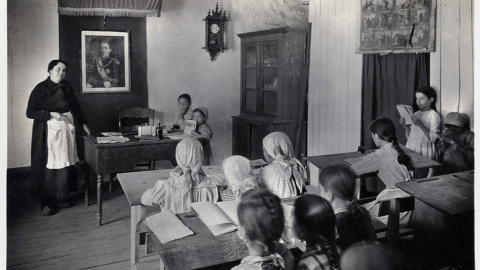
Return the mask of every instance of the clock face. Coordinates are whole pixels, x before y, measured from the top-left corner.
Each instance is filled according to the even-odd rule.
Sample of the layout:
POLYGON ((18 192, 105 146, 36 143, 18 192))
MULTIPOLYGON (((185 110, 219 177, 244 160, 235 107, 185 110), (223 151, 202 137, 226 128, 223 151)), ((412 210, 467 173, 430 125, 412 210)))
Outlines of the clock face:
POLYGON ((215 34, 219 32, 218 31, 220 30, 220 27, 216 24, 212 24, 210 28, 211 32, 215 34))

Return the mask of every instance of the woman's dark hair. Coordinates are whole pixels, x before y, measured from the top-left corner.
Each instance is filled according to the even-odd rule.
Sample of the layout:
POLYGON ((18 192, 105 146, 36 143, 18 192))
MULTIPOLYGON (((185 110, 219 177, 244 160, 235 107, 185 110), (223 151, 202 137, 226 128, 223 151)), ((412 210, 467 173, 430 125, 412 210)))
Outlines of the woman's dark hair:
POLYGON ((296 226, 303 226, 306 231, 305 239, 308 245, 319 244, 329 259, 332 266, 336 267, 338 266, 339 258, 335 243, 335 229, 336 221, 334 212, 329 202, 325 199, 319 196, 311 194, 307 194, 301 196, 295 200, 294 207, 294 214, 296 226))
POLYGON ((384 141, 391 142, 398 153, 398 159, 399 164, 406 166, 409 171, 413 173, 414 169, 411 158, 405 153, 403 149, 399 146, 397 137, 396 136, 396 129, 394 124, 392 120, 386 117, 380 117, 373 121, 370 125, 370 129, 371 133, 377 134, 380 139, 384 141))
MULTIPOLYGON (((417 93, 421 93, 428 97, 429 99, 432 98, 434 99, 432 103, 431 101, 431 108, 436 111, 436 107, 437 95, 436 91, 431 87, 429 86, 422 86, 424 87, 420 87, 416 92, 417 93)), ((415 101, 414 105, 415 103, 416 110, 418 110, 418 104, 417 106, 415 101)))
MULTIPOLYGON (((355 197, 355 190, 356 185, 355 180, 357 177, 356 173, 348 165, 341 164, 327 167, 322 170, 319 176, 319 182, 323 189, 332 193, 333 196, 342 200, 350 202, 350 203, 347 209, 352 222, 351 226, 353 226, 361 239, 359 240, 376 240, 376 236, 369 215, 364 215, 362 212, 361 206, 359 206, 355 197)), ((343 238, 341 234, 339 238, 343 238)))
POLYGON ((244 228, 246 238, 251 241, 258 241, 264 244, 268 248, 270 252, 274 251, 277 243, 283 233, 285 220, 282 206, 279 197, 267 190, 263 189, 251 189, 244 193, 241 198, 238 208, 238 216, 239 222, 244 228))
POLYGON ((48 72, 54 68, 58 63, 61 63, 65 65, 68 72, 68 66, 66 62, 66 61, 58 59, 55 60, 53 60, 49 62, 48 66, 48 70, 47 70, 48 72))
POLYGON ((178 97, 177 101, 178 101, 182 98, 183 98, 187 99, 190 105, 192 104, 191 98, 190 95, 185 93, 186 94, 182 94, 178 97))
POLYGON ((203 110, 197 108, 197 110, 196 108, 193 112, 195 113, 196 112, 200 113, 203 117, 206 117, 205 112, 204 114, 203 110))

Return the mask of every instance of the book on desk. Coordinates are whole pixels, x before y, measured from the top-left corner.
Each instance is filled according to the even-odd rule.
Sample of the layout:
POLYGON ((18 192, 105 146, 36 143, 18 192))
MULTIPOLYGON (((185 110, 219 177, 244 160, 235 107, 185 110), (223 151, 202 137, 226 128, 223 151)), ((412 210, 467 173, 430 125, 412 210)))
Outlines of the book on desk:
POLYGON ((202 221, 212 233, 215 237, 216 236, 224 234, 231 232, 236 231, 239 223, 237 213, 237 208, 240 201, 226 201, 215 203, 208 201, 201 202, 191 203, 192 208, 198 213, 199 217, 202 221))
POLYGON ((102 133, 94 135, 98 143, 121 143, 129 141, 129 138, 125 137, 123 137, 122 133, 118 132, 102 132, 102 133))

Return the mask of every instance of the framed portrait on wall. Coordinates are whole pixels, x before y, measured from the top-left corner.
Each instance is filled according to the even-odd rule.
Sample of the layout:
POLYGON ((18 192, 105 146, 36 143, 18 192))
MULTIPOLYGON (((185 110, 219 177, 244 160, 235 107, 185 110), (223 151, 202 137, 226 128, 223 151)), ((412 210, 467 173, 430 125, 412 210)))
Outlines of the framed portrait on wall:
POLYGON ((130 66, 129 43, 129 32, 101 31, 81 31, 81 50, 82 84, 82 93, 103 93, 130 92, 130 66))

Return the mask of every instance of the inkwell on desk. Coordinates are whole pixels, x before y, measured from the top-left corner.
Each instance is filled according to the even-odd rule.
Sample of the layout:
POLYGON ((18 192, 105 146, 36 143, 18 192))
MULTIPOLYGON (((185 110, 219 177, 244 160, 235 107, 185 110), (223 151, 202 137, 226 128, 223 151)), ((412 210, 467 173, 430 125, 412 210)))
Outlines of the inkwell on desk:
POLYGON ((163 137, 163 130, 160 123, 158 123, 158 126, 156 128, 156 134, 158 139, 162 139, 163 137))

